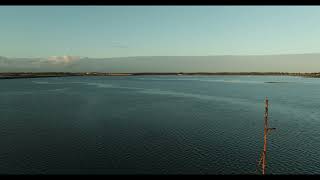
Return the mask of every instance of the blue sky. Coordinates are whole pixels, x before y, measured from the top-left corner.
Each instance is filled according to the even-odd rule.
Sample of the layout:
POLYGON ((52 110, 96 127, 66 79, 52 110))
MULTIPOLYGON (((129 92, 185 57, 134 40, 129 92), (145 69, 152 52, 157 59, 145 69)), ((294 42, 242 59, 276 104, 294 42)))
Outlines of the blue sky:
POLYGON ((248 55, 271 54, 312 53, 320 53, 320 7, 308 6, 19 6, 0 6, 0 56, 15 57, 43 57, 67 55, 95 57, 157 56, 196 56, 219 55, 248 55))

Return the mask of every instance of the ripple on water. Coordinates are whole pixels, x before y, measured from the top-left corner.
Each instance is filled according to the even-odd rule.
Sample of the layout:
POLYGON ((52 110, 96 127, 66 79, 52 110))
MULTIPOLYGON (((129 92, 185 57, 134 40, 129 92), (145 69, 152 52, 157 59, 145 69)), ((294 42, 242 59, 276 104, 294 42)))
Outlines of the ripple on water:
POLYGON ((174 173, 192 174, 196 173, 211 174, 249 174, 254 172, 262 149, 263 131, 263 98, 266 93, 270 98, 270 126, 278 128, 269 135, 268 147, 268 173, 281 174, 320 173, 318 150, 320 146, 319 131, 318 94, 316 90, 320 84, 313 81, 308 84, 290 78, 281 80, 285 82, 297 81, 297 83, 284 83, 280 85, 265 84, 264 82, 280 80, 267 78, 239 79, 220 78, 216 79, 210 77, 193 79, 180 77, 176 79, 167 77, 158 80, 147 78, 138 80, 127 78, 117 81, 113 79, 85 79, 77 78, 21 82, 21 87, 11 81, 2 81, 0 108, 2 125, 0 129, 2 147, 0 151, 0 166, 11 172, 115 173, 174 173), (23 164, 17 165, 23 159, 23 164))

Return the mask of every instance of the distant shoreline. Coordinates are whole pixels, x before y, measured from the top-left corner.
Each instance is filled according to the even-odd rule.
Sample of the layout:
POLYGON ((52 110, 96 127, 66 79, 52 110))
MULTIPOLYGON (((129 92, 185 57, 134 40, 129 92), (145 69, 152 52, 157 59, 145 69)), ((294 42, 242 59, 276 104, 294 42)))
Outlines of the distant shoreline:
POLYGON ((160 75, 169 75, 184 76, 203 75, 207 76, 228 75, 244 75, 249 76, 247 75, 269 76, 293 76, 308 77, 319 78, 320 76, 320 72, 306 73, 298 73, 276 72, 195 72, 191 73, 183 72, 169 72, 165 73, 153 72, 129 73, 118 73, 96 72, 74 72, 76 73, 70 72, 5 72, 1 73, 0 74, 0 79, 6 79, 29 78, 38 78, 59 77, 82 76, 87 76, 85 77, 92 76, 137 76, 160 75))

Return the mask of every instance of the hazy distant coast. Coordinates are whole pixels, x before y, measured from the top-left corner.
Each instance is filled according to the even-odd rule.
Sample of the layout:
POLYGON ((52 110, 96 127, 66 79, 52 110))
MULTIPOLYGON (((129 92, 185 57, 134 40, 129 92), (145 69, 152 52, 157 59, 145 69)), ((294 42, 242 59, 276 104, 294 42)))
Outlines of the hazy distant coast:
POLYGON ((5 79, 28 78, 36 78, 53 77, 57 77, 80 76, 137 76, 160 75, 172 75, 181 76, 185 75, 189 76, 196 75, 203 75, 208 76, 213 75, 211 76, 220 75, 244 75, 248 76, 248 75, 271 76, 295 76, 308 77, 319 78, 320 76, 320 72, 310 73, 299 73, 277 72, 192 72, 186 73, 188 72, 173 72, 169 73, 153 72, 130 73, 118 73, 96 72, 81 72, 77 73, 65 72, 9 72, 7 73, 0 73, 0 79, 5 79))
POLYGON ((71 56, 32 58, 20 58, 0 56, 0 72, 70 72, 74 73, 81 72, 102 72, 117 73, 121 72, 130 73, 159 72, 165 73, 194 72, 192 73, 201 72, 288 72, 292 73, 299 72, 319 72, 320 60, 320 53, 316 54, 296 54, 274 55, 251 55, 199 56, 148 56, 126 57, 102 58, 83 57, 71 56))

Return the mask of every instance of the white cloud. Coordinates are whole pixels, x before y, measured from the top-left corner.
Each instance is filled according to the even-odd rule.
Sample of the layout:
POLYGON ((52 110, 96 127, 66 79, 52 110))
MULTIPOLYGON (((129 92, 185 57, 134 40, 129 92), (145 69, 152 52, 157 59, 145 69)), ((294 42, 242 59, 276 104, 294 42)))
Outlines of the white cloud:
POLYGON ((81 59, 81 57, 75 56, 68 56, 64 55, 66 56, 52 56, 47 59, 47 61, 51 62, 49 63, 57 64, 64 63, 64 64, 76 61, 80 59, 81 59))

